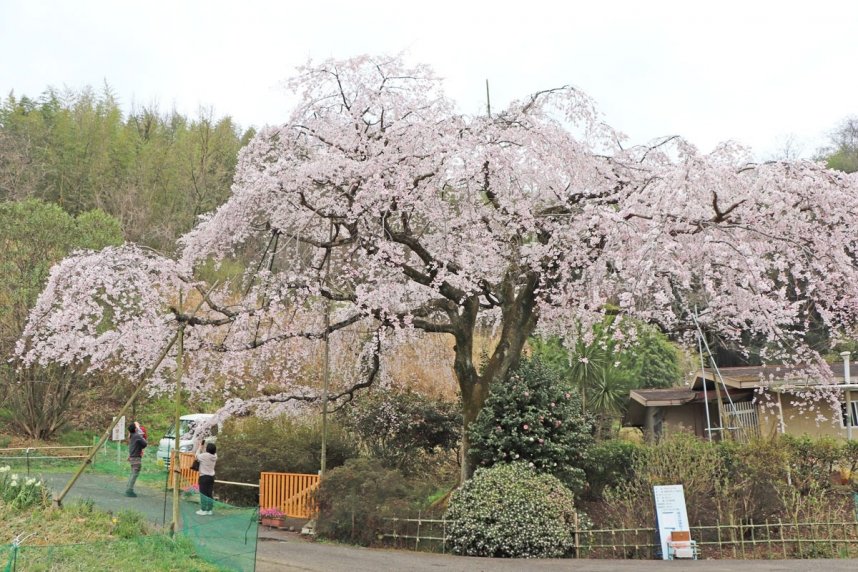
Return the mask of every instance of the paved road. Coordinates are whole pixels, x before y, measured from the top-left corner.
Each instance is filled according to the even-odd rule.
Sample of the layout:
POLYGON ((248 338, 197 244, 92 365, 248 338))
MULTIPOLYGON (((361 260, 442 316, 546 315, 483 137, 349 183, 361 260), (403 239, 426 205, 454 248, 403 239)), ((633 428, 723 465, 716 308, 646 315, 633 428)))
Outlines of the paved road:
MULTIPOLYGON (((86 499, 92 500, 98 507, 108 511, 117 512, 123 510, 135 510, 144 514, 149 521, 163 526, 165 520, 165 494, 163 489, 157 489, 139 482, 134 489, 138 498, 129 498, 124 495, 127 478, 84 473, 69 492, 64 502, 86 499)), ((57 495, 63 489, 72 475, 64 473, 47 473, 39 475, 57 495)), ((170 522, 172 517, 171 490, 166 499, 166 522, 170 522)))
POLYGON ((463 557, 396 550, 369 549, 302 540, 297 534, 260 530, 260 540, 257 550, 257 572, 372 572, 395 571, 424 572, 517 572, 521 571, 548 572, 570 572, 654 571, 667 570, 674 572, 684 570, 711 572, 855 572, 858 568, 858 560, 706 560, 691 562, 672 562, 629 560, 592 560, 496 559, 463 557))
MULTIPOLYGON (((378 572, 393 571, 426 572, 505 572, 532 571, 539 572, 572 571, 601 572, 624 571, 632 572, 698 570, 705 572, 854 572, 858 569, 858 560, 714 560, 691 562, 631 561, 617 560, 524 560, 473 558, 395 550, 370 549, 303 540, 299 535, 260 527, 257 551, 257 572, 378 572)), ((70 492, 69 498, 91 498, 97 506, 110 510, 134 509, 144 513, 151 522, 162 524, 164 512, 164 491, 137 485, 138 498, 124 498, 124 479, 100 475, 87 474, 70 492)), ((54 490, 62 490, 70 475, 65 474, 45 474, 44 478, 54 490)))

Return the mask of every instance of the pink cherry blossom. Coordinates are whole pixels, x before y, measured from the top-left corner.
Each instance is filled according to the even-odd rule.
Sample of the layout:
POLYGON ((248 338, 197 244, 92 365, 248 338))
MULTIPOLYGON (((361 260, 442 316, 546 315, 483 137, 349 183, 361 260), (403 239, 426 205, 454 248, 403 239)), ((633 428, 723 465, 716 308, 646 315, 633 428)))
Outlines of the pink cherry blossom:
MULTIPOLYGON (((858 179, 809 161, 754 163, 746 149, 726 142, 707 155, 677 136, 636 147, 624 146, 624 135, 608 126, 585 93, 567 86, 534 93, 489 116, 460 114, 444 93, 441 81, 426 66, 408 66, 399 58, 364 57, 306 65, 289 84, 299 99, 284 125, 263 128, 241 152, 230 199, 181 239, 177 260, 132 246, 76 254, 56 266, 32 313, 16 354, 26 362, 81 362, 133 378, 151 366, 178 328, 185 328, 188 389, 228 399, 221 416, 257 412, 274 415, 320 401, 324 339, 329 338, 333 399, 343 401, 364 385, 395 383, 391 370, 404 343, 431 348, 430 337, 443 336, 443 351, 422 351, 414 359, 434 368, 443 362, 457 379, 465 404, 465 424, 472 422, 494 383, 504 383, 532 333, 562 333, 568 342, 603 318, 607 306, 681 336, 691 334, 691 315, 697 311, 702 328, 739 344, 746 333, 767 341, 764 359, 800 362, 823 375, 830 375, 818 352, 803 339, 810 321, 818 319, 834 333, 855 337, 858 320, 858 239, 853 226, 858 216, 858 179), (250 251, 261 256, 236 283, 204 284, 196 273, 199 264, 250 251), (498 341, 484 363, 475 362, 475 333, 481 330, 498 341)), ((153 381, 153 390, 162 389, 176 359, 172 352, 153 381)), ((614 332, 618 344, 632 345, 637 336, 632 328, 614 332)))

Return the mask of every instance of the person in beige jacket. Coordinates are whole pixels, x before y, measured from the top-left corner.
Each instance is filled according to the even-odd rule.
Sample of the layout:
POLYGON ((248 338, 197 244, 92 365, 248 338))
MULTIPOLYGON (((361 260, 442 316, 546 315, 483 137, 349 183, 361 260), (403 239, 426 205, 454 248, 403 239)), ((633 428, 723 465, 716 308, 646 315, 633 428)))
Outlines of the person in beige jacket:
POLYGON ((200 510, 196 511, 197 515, 204 516, 213 514, 213 491, 215 476, 215 466, 217 459, 215 443, 206 443, 204 452, 202 441, 196 451, 196 458, 199 462, 199 476, 200 510))

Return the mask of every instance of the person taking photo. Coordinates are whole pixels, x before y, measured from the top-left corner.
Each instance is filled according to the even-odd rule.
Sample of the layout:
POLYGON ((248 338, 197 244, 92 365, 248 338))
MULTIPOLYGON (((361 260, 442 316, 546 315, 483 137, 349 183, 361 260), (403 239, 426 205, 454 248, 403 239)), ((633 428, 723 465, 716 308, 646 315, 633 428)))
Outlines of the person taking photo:
POLYGON ((204 442, 201 441, 197 449, 195 457, 199 462, 199 474, 200 510, 196 511, 196 514, 202 516, 209 516, 213 514, 213 489, 215 477, 215 465, 217 460, 216 447, 215 443, 205 443, 205 451, 203 447, 204 442))
POLYGON ((147 447, 148 443, 144 437, 139 424, 135 421, 128 426, 129 438, 129 455, 128 460, 130 464, 130 474, 126 489, 125 496, 130 497, 136 497, 137 495, 133 489, 142 467, 142 458, 143 450, 147 447))

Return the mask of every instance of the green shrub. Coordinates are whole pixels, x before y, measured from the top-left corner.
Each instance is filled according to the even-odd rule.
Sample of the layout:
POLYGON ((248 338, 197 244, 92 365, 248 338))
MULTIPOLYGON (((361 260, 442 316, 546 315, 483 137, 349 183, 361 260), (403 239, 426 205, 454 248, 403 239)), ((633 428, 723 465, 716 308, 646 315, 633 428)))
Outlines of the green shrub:
POLYGON ((738 443, 734 441, 722 441, 716 445, 723 462, 721 489, 722 504, 733 512, 736 518, 744 518, 759 522, 775 518, 782 512, 781 488, 787 485, 788 450, 783 447, 779 439, 756 439, 747 444, 738 443))
POLYGON ((843 452, 842 466, 842 470, 845 469, 845 475, 849 480, 849 484, 851 485, 853 492, 858 492, 858 441, 852 440, 847 442, 843 452))
POLYGON ((593 442, 591 418, 583 413, 579 398, 564 386, 554 370, 543 364, 540 359, 524 360, 505 383, 493 384, 491 392, 483 408, 469 430, 472 456, 478 466, 487 467, 500 463, 524 462, 539 471, 554 475, 573 491, 580 492, 585 484, 584 466, 593 442))
MULTIPOLYGON (((305 423, 285 418, 270 420, 251 418, 229 422, 218 438, 218 459, 216 470, 219 479, 238 482, 255 483, 259 481, 259 473, 264 471, 315 474, 320 470, 321 428, 319 423, 305 423)), ((329 423, 326 447, 326 460, 328 469, 342 465, 346 460, 357 455, 356 448, 350 436, 339 426, 329 423)), ((257 492, 245 487, 231 487, 221 485, 216 488, 219 498, 227 498, 234 504, 253 505, 256 501, 257 492)))
POLYGON ((659 442, 641 447, 633 457, 633 479, 618 483, 615 487, 604 490, 605 508, 599 516, 605 520, 599 525, 623 527, 634 527, 647 526, 654 520, 652 486, 683 484, 689 521, 695 523, 708 518, 719 511, 718 503, 725 497, 720 488, 725 472, 724 461, 716 446, 685 432, 678 432, 664 436, 659 442))
POLYGON ((556 477, 538 473, 523 462, 478 469, 472 478, 453 494, 446 516, 448 537, 456 554, 495 557, 559 557, 569 555, 573 549, 573 533, 576 514, 573 495, 556 477))
MULTIPOLYGON (((683 484, 690 522, 739 521, 765 522, 780 519, 792 521, 817 522, 830 520, 832 512, 843 512, 842 496, 832 491, 831 475, 835 466, 847 472, 858 457, 858 447, 827 437, 819 438, 783 436, 766 439, 756 439, 748 443, 725 441, 711 443, 684 432, 667 435, 657 443, 643 445, 634 457, 634 469, 630 480, 605 488, 603 509, 599 514, 605 527, 635 528, 649 525, 653 519, 652 487, 656 485, 683 484)), ((600 453, 595 450, 592 454, 594 464, 600 453)), ((854 510, 850 497, 848 504, 849 512, 854 510)))
POLYGON ((425 497, 425 491, 407 479, 398 470, 384 468, 371 458, 349 459, 344 465, 327 473, 320 486, 317 496, 319 512, 316 530, 320 537, 363 545, 370 545, 377 541, 377 536, 384 526, 386 517, 404 516, 415 508, 417 499, 425 497))
POLYGON ((589 497, 593 499, 601 498, 605 489, 609 487, 616 487, 622 483, 631 480, 635 474, 634 469, 635 455, 639 454, 641 447, 635 443, 619 440, 608 440, 591 447, 585 468, 588 486, 587 491, 589 497))
POLYGON ((808 494, 814 487, 831 488, 831 474, 834 470, 834 466, 844 458, 845 449, 842 443, 831 437, 824 437, 816 439, 808 436, 796 437, 785 435, 780 438, 788 452, 791 477, 794 486, 803 494, 808 494))
POLYGON ((426 457, 434 453, 455 450, 460 440, 462 420, 460 404, 428 397, 407 389, 374 389, 360 395, 342 410, 340 418, 344 426, 358 438, 363 450, 386 467, 398 469, 409 475, 420 470, 426 457))

